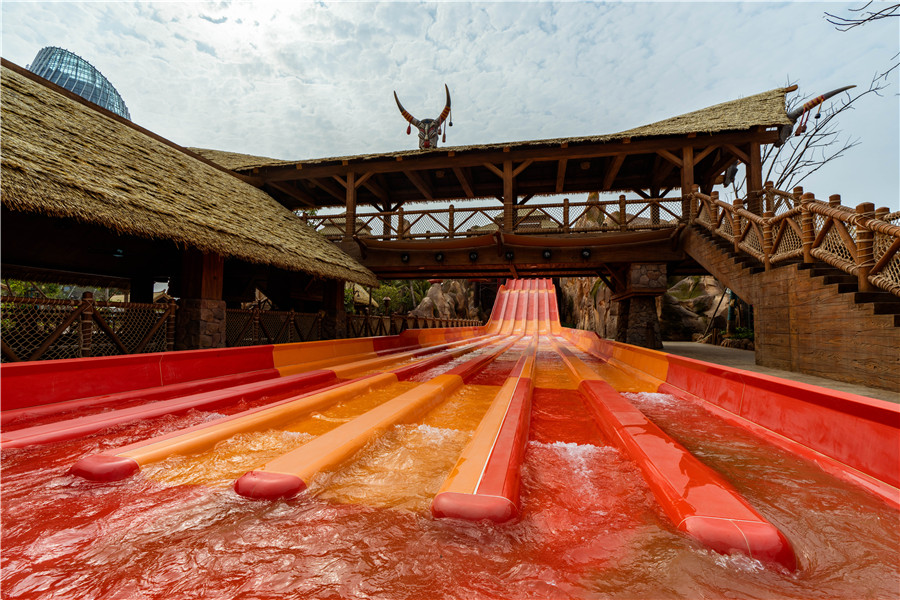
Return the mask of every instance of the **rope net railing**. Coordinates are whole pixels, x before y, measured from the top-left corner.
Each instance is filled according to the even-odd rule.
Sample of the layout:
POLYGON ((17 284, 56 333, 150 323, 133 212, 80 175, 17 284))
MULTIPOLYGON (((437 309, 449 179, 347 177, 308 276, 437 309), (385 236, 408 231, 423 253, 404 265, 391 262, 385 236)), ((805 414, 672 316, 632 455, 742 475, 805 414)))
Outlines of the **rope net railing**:
POLYGON ((2 347, 2 362, 13 362, 159 352, 174 349, 175 316, 176 308, 175 303, 140 303, 96 301, 88 291, 80 300, 71 300, 6 296, 0 297, 0 343, 2 347))
POLYGON ((791 194, 775 189, 769 184, 757 195, 764 200, 764 212, 762 217, 744 209, 745 200, 738 199, 730 203, 719 200, 717 191, 707 195, 700 193, 695 186, 692 196, 692 214, 696 215, 693 222, 709 231, 712 235, 731 243, 735 252, 752 256, 767 270, 783 262, 800 260, 808 264, 821 261, 858 278, 860 292, 884 290, 900 297, 900 211, 890 212, 886 209, 876 209, 872 203, 862 203, 854 209, 842 205, 840 196, 832 195, 826 203, 797 187, 791 194))

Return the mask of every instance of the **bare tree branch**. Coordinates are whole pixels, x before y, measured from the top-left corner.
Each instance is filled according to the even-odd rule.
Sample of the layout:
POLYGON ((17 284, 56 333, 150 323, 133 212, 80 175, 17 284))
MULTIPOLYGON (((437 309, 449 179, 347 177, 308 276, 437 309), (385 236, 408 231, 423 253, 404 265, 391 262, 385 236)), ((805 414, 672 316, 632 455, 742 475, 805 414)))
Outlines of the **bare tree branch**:
POLYGON ((833 25, 840 31, 846 31, 859 26, 873 21, 891 17, 896 17, 900 16, 900 4, 896 4, 888 5, 881 9, 876 11, 866 10, 874 3, 870 1, 861 7, 856 9, 848 9, 852 12, 857 13, 861 16, 842 16, 836 15, 826 12, 826 20, 833 25))

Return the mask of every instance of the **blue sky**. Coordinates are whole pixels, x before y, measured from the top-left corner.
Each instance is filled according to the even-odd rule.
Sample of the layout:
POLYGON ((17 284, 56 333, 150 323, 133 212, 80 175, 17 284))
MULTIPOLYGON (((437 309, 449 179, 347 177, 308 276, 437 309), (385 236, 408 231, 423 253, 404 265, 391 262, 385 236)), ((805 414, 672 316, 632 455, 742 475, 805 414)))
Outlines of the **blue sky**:
MULTIPOLYGON (((889 69, 900 45, 900 19, 889 19, 841 33, 825 20, 824 11, 843 14, 864 2, 630 3, 487 3, 119 2, 12 2, 2 1, 2 56, 25 67, 43 45, 62 46, 85 58, 102 71, 122 95, 135 122, 179 144, 291 159, 361 154, 412 148, 417 144, 393 103, 395 89, 407 109, 419 118, 436 117, 443 105, 443 83, 452 90, 454 127, 448 131, 447 146, 597 134, 615 132, 795 82, 804 98, 851 83, 866 87, 874 75, 889 69)), ((850 206, 865 201, 900 209, 900 101, 897 69, 880 97, 869 95, 839 122, 842 130, 862 144, 803 183, 821 199, 838 192, 850 206)))

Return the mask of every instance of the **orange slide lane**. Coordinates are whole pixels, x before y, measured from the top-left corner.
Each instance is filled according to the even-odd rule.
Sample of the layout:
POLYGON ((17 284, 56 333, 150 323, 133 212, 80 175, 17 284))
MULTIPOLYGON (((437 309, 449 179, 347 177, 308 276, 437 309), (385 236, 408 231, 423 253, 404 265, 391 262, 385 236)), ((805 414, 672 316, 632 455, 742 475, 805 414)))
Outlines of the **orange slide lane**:
POLYGON ((248 472, 235 481, 234 488, 237 493, 246 497, 265 499, 289 498, 303 491, 316 473, 338 467, 369 441, 393 425, 416 420, 445 399, 467 379, 479 371, 512 346, 520 338, 512 337, 495 343, 497 348, 449 370, 297 448, 248 472))
POLYGON ((783 533, 763 517, 725 480, 665 433, 567 348, 554 341, 555 349, 579 383, 578 389, 598 424, 606 435, 632 458, 640 469, 661 507, 677 528, 716 551, 727 554, 739 552, 765 562, 780 564, 789 570, 796 570, 797 562, 793 548, 783 533))
POLYGON ((450 474, 433 500, 431 509, 434 517, 448 517, 472 520, 489 519, 499 523, 514 518, 519 512, 520 469, 528 436, 535 364, 539 337, 535 335, 529 345, 502 386, 450 474))
POLYGON ((227 438, 242 432, 276 426, 337 403, 408 378, 439 364, 494 343, 496 339, 489 337, 482 340, 442 351, 437 355, 380 374, 366 375, 319 390, 298 395, 261 407, 192 427, 82 458, 72 466, 71 473, 89 479, 99 481, 113 481, 125 478, 140 470, 141 466, 164 459, 171 455, 200 452, 227 438))

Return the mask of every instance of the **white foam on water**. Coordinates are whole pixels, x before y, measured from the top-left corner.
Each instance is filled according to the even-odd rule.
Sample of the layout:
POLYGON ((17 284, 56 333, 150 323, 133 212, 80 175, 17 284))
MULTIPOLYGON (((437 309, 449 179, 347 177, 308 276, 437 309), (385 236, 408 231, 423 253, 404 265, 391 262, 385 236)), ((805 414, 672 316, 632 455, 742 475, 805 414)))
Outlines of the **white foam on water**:
POLYGON ((597 446, 589 444, 583 444, 560 442, 544 443, 532 441, 528 444, 533 447, 549 449, 556 452, 568 463, 574 473, 582 477, 587 478, 594 474, 595 470, 591 464, 601 455, 610 452, 616 452, 614 448, 607 446, 597 446))
POLYGON ((666 406, 674 406, 678 401, 676 397, 669 394, 644 392, 640 392, 638 393, 623 393, 622 395, 630 400, 646 404, 666 406))
POLYGON ((707 549, 694 549, 693 551, 704 556, 712 559, 716 566, 732 572, 749 573, 757 573, 765 571, 766 567, 762 562, 745 554, 737 553, 728 555, 719 553, 715 551, 707 549))
POLYGON ((417 425, 413 429, 423 437, 428 440, 440 443, 446 440, 455 438, 461 434, 459 430, 435 427, 424 424, 417 425))

